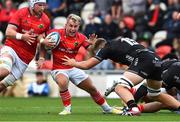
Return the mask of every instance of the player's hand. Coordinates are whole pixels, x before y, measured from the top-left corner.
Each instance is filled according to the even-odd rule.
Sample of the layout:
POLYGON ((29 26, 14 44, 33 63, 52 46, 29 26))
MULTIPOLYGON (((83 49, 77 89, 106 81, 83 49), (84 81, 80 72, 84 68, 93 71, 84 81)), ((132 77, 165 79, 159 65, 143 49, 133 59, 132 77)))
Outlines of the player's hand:
POLYGON ((32 45, 32 42, 33 44, 36 40, 36 34, 35 36, 31 30, 22 35, 22 40, 23 40, 30 45, 32 45))
POLYGON ((47 38, 46 37, 42 43, 46 46, 52 48, 56 46, 56 43, 52 41, 51 42, 51 37, 47 38))
POLYGON ((65 65, 71 66, 75 66, 76 62, 76 61, 77 60, 73 59, 68 58, 70 57, 64 56, 65 57, 61 59, 66 62, 62 63, 65 65))
POLYGON ((92 45, 94 45, 97 38, 97 35, 94 33, 89 35, 89 39, 87 40, 86 41, 92 45))
POLYGON ((38 61, 36 63, 38 69, 41 69, 44 63, 45 59, 46 58, 40 57, 38 61))
POLYGON ((55 46, 55 42, 53 42, 51 41, 51 37, 47 38, 46 39, 44 34, 40 34, 38 37, 38 39, 40 42, 41 43, 48 47, 53 48, 55 46), (43 42, 42 42, 39 40, 44 39, 43 42))

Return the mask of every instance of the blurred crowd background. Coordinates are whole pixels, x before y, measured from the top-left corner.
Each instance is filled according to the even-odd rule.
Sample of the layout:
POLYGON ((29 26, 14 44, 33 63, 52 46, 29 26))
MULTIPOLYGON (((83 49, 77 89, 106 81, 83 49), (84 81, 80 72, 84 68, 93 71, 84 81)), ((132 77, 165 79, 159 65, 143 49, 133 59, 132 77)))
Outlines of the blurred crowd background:
MULTIPOLYGON (((162 58, 168 55, 171 56, 175 56, 179 58, 180 54, 180 21, 176 20, 176 16, 180 10, 180 0, 47 0, 47 8, 46 12, 51 20, 51 28, 62 28, 66 22, 66 18, 68 14, 73 13, 79 15, 83 19, 80 31, 88 37, 90 34, 94 33, 98 35, 98 37, 102 37, 109 41, 120 36, 127 37, 131 38, 135 40, 156 53, 162 58)), ((5 32, 8 22, 13 14, 19 9, 28 6, 28 2, 25 0, 0 0, 0 45, 3 46, 5 39, 5 32)), ((105 60, 100 64, 93 68, 92 70, 121 70, 127 67, 120 64, 117 64, 109 60, 105 60)), ((49 70, 52 66, 51 55, 51 51, 49 51, 46 57, 46 60, 42 69, 49 70)), ((79 61, 87 59, 87 54, 86 49, 80 48, 79 52, 76 58, 79 61)))

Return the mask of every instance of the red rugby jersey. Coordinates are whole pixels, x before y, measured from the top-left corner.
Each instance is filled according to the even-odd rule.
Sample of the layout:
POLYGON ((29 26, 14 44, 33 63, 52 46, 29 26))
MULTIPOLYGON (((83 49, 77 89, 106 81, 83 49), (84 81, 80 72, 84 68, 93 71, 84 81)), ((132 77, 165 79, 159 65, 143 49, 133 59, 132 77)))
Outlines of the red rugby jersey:
POLYGON ((90 45, 89 44, 86 40, 85 42, 86 38, 87 40, 86 36, 78 32, 77 32, 75 37, 66 36, 65 31, 65 29, 61 29, 55 30, 55 29, 50 32, 54 31, 59 32, 61 39, 60 38, 60 43, 56 48, 52 50, 53 58, 53 70, 58 69, 68 69, 72 68, 71 66, 67 66, 62 64, 64 61, 62 59, 65 55, 69 57, 70 58, 75 58, 80 47, 83 46, 86 48, 90 45))
MULTIPOLYGON (((50 21, 48 17, 44 12, 41 17, 42 18, 37 18, 36 16, 32 16, 29 10, 29 8, 23 8, 19 10, 18 10, 12 17, 9 23, 9 24, 13 24, 13 25, 17 26, 17 32, 22 33, 24 33, 28 31, 33 30, 34 34, 38 36, 38 35, 43 33, 49 30, 50 26, 50 21)), ((37 39, 32 45, 27 44, 25 41, 21 40, 12 39, 8 38, 9 39, 6 39, 5 45, 9 46, 15 50, 17 54, 23 62, 24 61, 27 65, 33 59, 35 54, 38 41, 37 39)))

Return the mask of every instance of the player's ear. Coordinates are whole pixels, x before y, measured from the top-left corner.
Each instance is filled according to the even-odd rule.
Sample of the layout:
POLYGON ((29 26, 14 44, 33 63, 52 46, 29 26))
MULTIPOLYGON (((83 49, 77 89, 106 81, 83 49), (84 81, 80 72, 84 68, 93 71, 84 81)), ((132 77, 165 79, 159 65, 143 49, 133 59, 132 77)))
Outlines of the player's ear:
POLYGON ((67 24, 67 22, 65 25, 66 28, 67 24))

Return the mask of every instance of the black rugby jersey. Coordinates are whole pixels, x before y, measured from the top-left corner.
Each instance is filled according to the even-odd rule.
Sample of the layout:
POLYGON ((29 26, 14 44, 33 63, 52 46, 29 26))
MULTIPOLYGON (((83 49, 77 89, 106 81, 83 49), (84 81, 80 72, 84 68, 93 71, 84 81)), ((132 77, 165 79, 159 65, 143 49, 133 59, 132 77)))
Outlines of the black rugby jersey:
POLYGON ((116 62, 121 63, 126 65, 130 65, 133 60, 136 56, 139 50, 144 49, 145 49, 144 46, 141 45, 134 40, 133 39, 125 38, 119 38, 115 39, 111 41, 106 43, 105 47, 99 50, 96 54, 95 58, 96 58, 101 61, 105 59, 110 59, 116 62))

